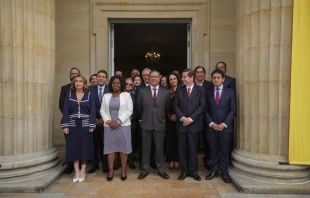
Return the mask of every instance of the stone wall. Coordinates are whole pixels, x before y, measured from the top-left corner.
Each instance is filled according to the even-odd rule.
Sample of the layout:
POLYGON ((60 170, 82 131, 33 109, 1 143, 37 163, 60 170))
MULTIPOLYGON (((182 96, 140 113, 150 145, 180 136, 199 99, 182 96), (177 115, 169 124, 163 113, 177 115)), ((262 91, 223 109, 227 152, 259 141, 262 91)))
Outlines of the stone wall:
POLYGON ((56 56, 55 69, 56 67, 55 76, 55 90, 53 107, 54 109, 54 124, 53 143, 56 145, 64 145, 65 141, 60 122, 61 120, 61 113, 58 106, 58 103, 61 87, 62 86, 69 83, 69 69, 76 66, 87 79, 90 75, 90 4, 89 0, 55 0, 56 11, 56 56))

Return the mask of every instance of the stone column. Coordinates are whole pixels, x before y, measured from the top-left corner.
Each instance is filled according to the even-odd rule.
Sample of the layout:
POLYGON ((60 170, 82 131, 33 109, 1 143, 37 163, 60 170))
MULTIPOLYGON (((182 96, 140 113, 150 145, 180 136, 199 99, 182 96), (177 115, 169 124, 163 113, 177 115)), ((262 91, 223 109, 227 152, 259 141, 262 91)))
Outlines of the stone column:
POLYGON ((288 162, 289 114, 290 82, 291 47, 292 41, 292 16, 293 0, 238 0, 237 9, 237 62, 238 98, 237 121, 238 119, 237 145, 232 154, 233 157, 232 166, 229 171, 234 182, 239 189, 245 193, 301 193, 310 192, 309 179, 309 167, 305 166, 281 165, 278 162, 288 162))
POLYGON ((1 29, 0 40, 0 87, 1 85, 0 97, 0 192, 40 192, 51 183, 54 179, 58 177, 62 169, 59 164, 58 153, 56 149, 52 147, 52 124, 53 110, 52 101, 54 93, 55 53, 55 4, 54 0, 5 0, 0 2, 0 15, 1 19, 0 24, 1 29))

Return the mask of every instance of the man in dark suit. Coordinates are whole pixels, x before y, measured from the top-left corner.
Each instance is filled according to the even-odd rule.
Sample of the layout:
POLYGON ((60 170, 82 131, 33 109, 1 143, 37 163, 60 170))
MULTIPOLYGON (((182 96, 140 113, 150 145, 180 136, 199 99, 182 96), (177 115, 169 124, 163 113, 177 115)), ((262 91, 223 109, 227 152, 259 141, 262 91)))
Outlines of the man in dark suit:
POLYGON ((233 77, 229 77, 231 76, 226 75, 227 69, 226 63, 222 61, 221 61, 217 63, 215 68, 218 69, 222 70, 224 73, 225 80, 223 84, 224 86, 229 88, 233 90, 236 94, 236 79, 233 77))
POLYGON ((137 101, 137 107, 138 111, 141 116, 140 124, 142 131, 142 146, 143 150, 142 155, 142 167, 140 175, 139 174, 138 179, 144 179, 149 173, 150 159, 150 155, 152 144, 152 139, 154 139, 154 143, 156 152, 156 163, 159 175, 164 179, 168 179, 170 177, 165 173, 164 150, 164 142, 166 127, 166 121, 165 116, 170 109, 170 95, 168 90, 159 86, 160 78, 160 74, 157 70, 152 70, 149 75, 150 81, 150 86, 140 90, 137 101))
POLYGON ((108 166, 107 155, 103 155, 103 148, 104 129, 103 122, 102 118, 100 114, 100 110, 101 106, 102 98, 104 94, 109 92, 109 88, 106 84, 106 83, 108 79, 108 75, 106 71, 105 70, 101 70, 97 72, 97 85, 93 86, 90 87, 90 91, 92 95, 95 99, 96 113, 96 128, 93 133, 94 155, 94 160, 93 158, 92 166, 88 173, 94 173, 98 168, 99 170, 99 160, 103 161, 102 162, 102 169, 103 173, 107 173, 108 171, 108 166))
MULTIPOLYGON (((70 81, 70 83, 61 87, 61 90, 59 98, 59 108, 61 112, 62 113, 63 113, 64 103, 67 93, 69 93, 69 89, 71 85, 71 83, 70 81)), ((70 80, 71 82, 72 81, 75 76, 80 75, 80 70, 74 67, 72 69, 71 67, 69 74, 70 80)), ((69 163, 65 171, 66 174, 71 174, 73 171, 73 164, 71 163, 70 165, 69 163)), ((66 134, 65 137, 66 139, 66 134)))
POLYGON ((231 89, 223 85, 225 79, 223 71, 219 69, 215 69, 211 75, 212 82, 215 86, 206 92, 207 97, 207 101, 206 122, 208 124, 207 133, 208 140, 209 144, 212 168, 210 173, 206 176, 205 180, 210 180, 217 176, 218 176, 218 169, 220 169, 222 178, 224 182, 228 183, 232 182, 228 174, 229 157, 232 134, 233 134, 233 120, 235 115, 236 105, 235 96, 235 92, 231 89))
POLYGON ((198 154, 199 136, 201 131, 203 131, 204 127, 203 113, 205 109, 205 91, 202 87, 195 84, 194 79, 195 72, 189 69, 185 69, 182 73, 183 86, 178 88, 177 89, 175 94, 174 109, 177 117, 176 122, 176 127, 178 134, 179 154, 181 169, 181 173, 178 179, 180 180, 184 180, 186 176, 191 175, 195 180, 199 181, 202 180, 198 174, 198 154))
MULTIPOLYGON (((233 77, 229 77, 231 76, 226 75, 227 69, 226 63, 222 61, 221 61, 216 64, 216 69, 219 69, 223 71, 224 73, 225 80, 223 84, 226 87, 230 88, 234 91, 235 95, 236 98, 236 79, 233 77)), ((231 141, 231 150, 229 158, 229 159, 231 163, 231 153, 234 147, 234 139, 232 136, 231 141)), ((232 123, 234 124, 234 122, 232 123)), ((234 129, 234 125, 233 126, 234 129)))
MULTIPOLYGON (((197 86, 202 86, 205 90, 205 91, 214 86, 213 85, 210 81, 205 80, 206 74, 205 68, 202 66, 197 66, 195 69, 195 84, 199 85, 197 86)), ((203 160, 204 164, 204 167, 210 170, 211 167, 210 162, 210 156, 209 151, 206 134, 206 130, 204 129, 201 133, 203 138, 204 154, 203 160)), ((207 127, 206 125, 205 127, 207 127)), ((199 145, 198 146, 199 148, 199 145)))

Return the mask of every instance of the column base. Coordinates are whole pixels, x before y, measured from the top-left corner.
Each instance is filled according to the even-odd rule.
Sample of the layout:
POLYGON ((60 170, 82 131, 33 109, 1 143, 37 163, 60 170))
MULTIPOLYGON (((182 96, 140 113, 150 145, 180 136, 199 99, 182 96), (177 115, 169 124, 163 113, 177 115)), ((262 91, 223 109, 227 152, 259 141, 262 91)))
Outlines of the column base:
POLYGON ((264 194, 310 194, 310 168, 307 166, 285 165, 280 165, 278 162, 285 161, 285 157, 281 156, 274 156, 259 154, 252 153, 237 149, 232 152, 232 166, 229 167, 229 173, 231 177, 233 182, 239 191, 243 193, 264 194))
POLYGON ((56 166, 48 170, 33 174, 28 175, 21 178, 15 178, 15 181, 1 182, 0 183, 0 193, 37 193, 42 192, 59 177, 61 176, 64 171, 66 167, 67 166, 61 166, 61 164, 57 164, 56 166))
POLYGON ((46 188, 54 181, 63 173, 66 166, 62 166, 59 162, 58 156, 58 152, 56 148, 52 148, 43 151, 34 153, 12 156, 1 156, 0 159, 1 164, 0 169, 0 193, 25 193, 42 192, 46 188))
POLYGON ((230 168, 229 166, 229 174, 235 186, 241 193, 250 194, 301 194, 303 195, 310 194, 310 183, 300 184, 273 184, 260 181, 256 181, 251 178, 248 178, 241 173, 235 168, 231 166, 230 168))

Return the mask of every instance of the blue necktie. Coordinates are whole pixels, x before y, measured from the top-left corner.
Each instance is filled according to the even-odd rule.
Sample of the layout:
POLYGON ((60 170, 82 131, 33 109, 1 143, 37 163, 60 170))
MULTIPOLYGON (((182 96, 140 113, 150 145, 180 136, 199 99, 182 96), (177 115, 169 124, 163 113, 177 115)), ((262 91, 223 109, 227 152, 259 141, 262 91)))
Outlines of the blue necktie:
POLYGON ((99 98, 99 102, 102 103, 102 99, 103 95, 102 92, 102 88, 99 88, 99 92, 98 96, 99 98))

